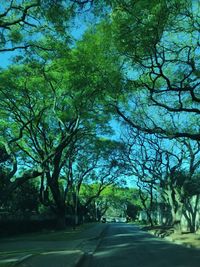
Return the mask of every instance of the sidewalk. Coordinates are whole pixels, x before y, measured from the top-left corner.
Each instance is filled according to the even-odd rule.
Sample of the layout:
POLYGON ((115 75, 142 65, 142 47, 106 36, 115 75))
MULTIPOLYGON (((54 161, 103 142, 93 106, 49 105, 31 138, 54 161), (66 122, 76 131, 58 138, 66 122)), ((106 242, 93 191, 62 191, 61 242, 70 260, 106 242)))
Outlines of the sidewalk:
POLYGON ((35 267, 33 266, 42 267, 65 267, 74 267, 78 265, 84 257, 85 253, 91 253, 95 250, 98 245, 100 238, 104 231, 107 225, 98 223, 96 224, 91 224, 91 227, 84 229, 80 232, 74 232, 74 239, 68 240, 57 240, 51 241, 49 238, 49 241, 38 240, 33 241, 25 240, 10 239, 4 240, 0 244, 0 267, 20 266, 23 267, 35 267))

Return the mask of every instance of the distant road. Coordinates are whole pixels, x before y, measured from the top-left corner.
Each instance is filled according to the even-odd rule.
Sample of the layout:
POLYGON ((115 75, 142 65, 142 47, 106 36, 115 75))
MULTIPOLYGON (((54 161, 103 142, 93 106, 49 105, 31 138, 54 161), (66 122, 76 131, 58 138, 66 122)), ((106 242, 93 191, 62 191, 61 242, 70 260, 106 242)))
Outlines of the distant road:
POLYGON ((140 230, 139 227, 123 223, 113 223, 109 224, 104 236, 97 250, 92 257, 88 257, 83 264, 82 267, 200 267, 200 250, 187 248, 182 246, 173 244, 163 240, 156 238, 149 234, 140 230))

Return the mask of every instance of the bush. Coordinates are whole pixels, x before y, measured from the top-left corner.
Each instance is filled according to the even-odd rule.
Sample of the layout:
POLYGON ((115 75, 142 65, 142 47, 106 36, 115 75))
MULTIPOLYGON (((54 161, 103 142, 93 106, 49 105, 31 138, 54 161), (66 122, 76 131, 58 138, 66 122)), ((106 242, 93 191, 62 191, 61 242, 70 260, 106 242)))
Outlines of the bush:
POLYGON ((38 231, 55 229, 56 221, 55 219, 46 219, 44 220, 9 220, 1 221, 0 224, 0 236, 3 237, 18 234, 33 232, 37 232, 38 231))

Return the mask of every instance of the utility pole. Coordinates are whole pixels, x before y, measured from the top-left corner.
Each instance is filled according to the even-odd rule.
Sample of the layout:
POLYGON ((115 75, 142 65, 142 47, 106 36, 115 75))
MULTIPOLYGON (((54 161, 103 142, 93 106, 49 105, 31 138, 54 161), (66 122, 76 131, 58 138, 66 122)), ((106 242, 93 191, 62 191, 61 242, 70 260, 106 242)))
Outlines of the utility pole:
POLYGON ((73 193, 74 195, 73 200, 74 198, 74 205, 75 203, 74 208, 74 224, 73 229, 76 229, 76 227, 78 224, 78 189, 76 184, 75 186, 75 192, 73 193))
POLYGON ((78 189, 76 184, 75 193, 75 226, 79 225, 78 224, 78 189))

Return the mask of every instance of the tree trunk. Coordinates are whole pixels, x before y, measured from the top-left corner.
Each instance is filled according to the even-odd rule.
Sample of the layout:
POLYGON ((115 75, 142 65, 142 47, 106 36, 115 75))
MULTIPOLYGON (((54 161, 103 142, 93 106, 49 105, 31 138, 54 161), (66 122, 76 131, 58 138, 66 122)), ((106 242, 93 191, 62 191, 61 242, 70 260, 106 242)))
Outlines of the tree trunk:
POLYGON ((64 210, 60 210, 56 215, 57 216, 56 219, 56 229, 59 230, 64 230, 66 227, 66 223, 65 212, 64 210))
POLYGON ((197 229, 197 216, 198 208, 200 197, 200 195, 196 195, 198 196, 194 196, 186 201, 185 204, 184 216, 187 221, 189 230, 191 233, 195 233, 197 229))
POLYGON ((153 197, 151 193, 150 197, 151 198, 150 200, 150 207, 151 208, 147 207, 146 203, 147 199, 146 195, 145 198, 142 194, 142 191, 140 187, 139 188, 139 196, 143 206, 147 216, 147 222, 150 223, 151 226, 154 226, 154 223, 152 217, 152 205, 153 201, 152 197, 153 197))
POLYGON ((170 186, 169 189, 166 191, 168 196, 169 203, 171 207, 172 223, 173 226, 176 232, 180 232, 182 231, 181 224, 182 211, 183 207, 183 203, 180 202, 178 198, 179 197, 177 192, 176 192, 174 188, 173 190, 170 186))
POLYGON ((180 233, 182 232, 181 219, 182 211, 182 207, 176 207, 175 210, 173 206, 172 210, 172 214, 173 226, 175 230, 175 232, 180 233))
POLYGON ((66 220, 65 216, 66 214, 66 210, 65 201, 63 197, 62 192, 59 187, 58 178, 57 176, 52 176, 52 178, 49 172, 48 174, 48 178, 47 178, 50 189, 55 203, 54 211, 56 215, 56 229, 58 230, 62 230, 66 228, 66 220))

